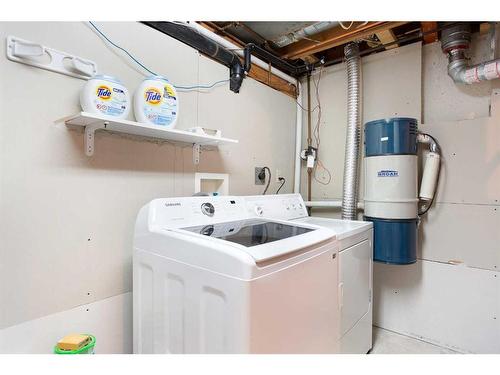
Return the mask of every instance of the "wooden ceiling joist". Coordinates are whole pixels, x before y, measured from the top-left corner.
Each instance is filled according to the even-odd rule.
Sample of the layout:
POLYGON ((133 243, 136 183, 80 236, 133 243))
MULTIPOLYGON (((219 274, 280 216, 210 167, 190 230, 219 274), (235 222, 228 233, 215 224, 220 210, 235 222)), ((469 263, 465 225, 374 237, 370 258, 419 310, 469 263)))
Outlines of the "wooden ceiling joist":
POLYGON ((249 77, 254 79, 279 91, 293 98, 297 99, 297 87, 289 82, 273 74, 269 71, 262 68, 254 64, 253 64, 248 75, 249 77))
MULTIPOLYGON (((386 45, 387 44, 395 42, 397 40, 392 30, 391 29, 387 29, 379 32, 375 34, 382 44, 386 45)), ((397 43, 393 43, 395 44, 391 44, 385 48, 386 50, 395 48, 399 47, 397 43)))
POLYGON ((438 29, 437 28, 437 22, 421 22, 422 33, 423 32, 424 33, 423 40, 424 40, 424 44, 432 43, 437 41, 438 39, 438 35, 437 31, 427 34, 425 34, 426 33, 430 31, 438 29))
POLYGON ((350 29, 346 30, 339 26, 324 31, 314 35, 314 40, 301 40, 280 49, 279 52, 283 58, 293 59, 304 58, 309 55, 323 51, 355 40, 368 37, 370 35, 379 33, 388 30, 406 23, 407 22, 353 22, 350 29))
MULTIPOLYGON (((248 77, 252 78, 281 92, 293 98, 297 98, 297 87, 289 82, 271 73, 270 71, 260 67, 255 64, 252 64, 248 77)), ((240 48, 244 47, 242 43, 234 38, 232 38, 226 35, 220 35, 226 39, 227 39, 240 48)), ((200 22, 200 24, 209 30, 213 32, 217 33, 218 30, 212 25, 206 22, 200 22)))

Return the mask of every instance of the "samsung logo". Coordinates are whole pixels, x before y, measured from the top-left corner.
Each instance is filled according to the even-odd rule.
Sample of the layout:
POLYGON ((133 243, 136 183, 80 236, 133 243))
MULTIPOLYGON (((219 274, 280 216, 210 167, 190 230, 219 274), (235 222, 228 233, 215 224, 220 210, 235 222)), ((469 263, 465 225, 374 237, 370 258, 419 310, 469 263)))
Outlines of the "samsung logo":
POLYGON ((382 171, 378 171, 377 174, 378 177, 398 177, 399 175, 398 171, 394 170, 380 170, 382 171))
POLYGON ((177 202, 175 203, 165 203, 165 207, 180 206, 181 206, 181 203, 177 202))

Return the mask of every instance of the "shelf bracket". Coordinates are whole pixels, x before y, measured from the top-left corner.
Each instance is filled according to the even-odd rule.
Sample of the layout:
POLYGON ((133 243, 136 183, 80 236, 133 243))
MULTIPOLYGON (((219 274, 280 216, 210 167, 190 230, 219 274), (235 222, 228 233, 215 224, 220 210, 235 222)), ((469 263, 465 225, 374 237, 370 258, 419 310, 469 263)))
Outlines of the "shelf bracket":
MULTIPOLYGON (((102 128, 100 126, 92 125, 89 125, 85 126, 85 134, 84 143, 85 153, 87 156, 91 156, 94 154, 95 144, 95 131, 100 128, 102 128)), ((104 128, 106 128, 108 124, 108 122, 104 122, 104 128)))
POLYGON ((194 144, 193 145, 193 163, 196 165, 198 165, 200 161, 200 156, 201 148, 200 144, 196 143, 194 144))
POLYGON ((96 128, 90 125, 85 127, 85 141, 84 139, 85 154, 88 156, 92 156, 94 152, 94 144, 95 132, 96 128))

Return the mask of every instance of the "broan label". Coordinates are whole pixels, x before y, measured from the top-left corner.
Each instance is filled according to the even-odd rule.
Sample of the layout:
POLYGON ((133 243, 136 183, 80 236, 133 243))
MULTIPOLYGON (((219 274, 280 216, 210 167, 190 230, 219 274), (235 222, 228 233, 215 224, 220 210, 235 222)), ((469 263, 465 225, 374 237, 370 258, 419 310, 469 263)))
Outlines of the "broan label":
POLYGON ((381 170, 377 172, 377 176, 380 177, 398 177, 399 175, 398 171, 394 170, 381 170))

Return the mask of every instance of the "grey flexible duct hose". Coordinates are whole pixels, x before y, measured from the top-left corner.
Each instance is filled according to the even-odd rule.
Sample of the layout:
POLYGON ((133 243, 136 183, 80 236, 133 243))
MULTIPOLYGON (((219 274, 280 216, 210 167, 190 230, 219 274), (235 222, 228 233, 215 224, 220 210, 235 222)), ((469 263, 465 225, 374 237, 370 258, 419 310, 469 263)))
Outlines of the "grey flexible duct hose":
POLYGON ((357 216, 358 169, 359 161, 360 125, 360 65, 359 48, 356 43, 349 43, 344 50, 347 67, 348 91, 347 112, 348 120, 347 127, 345 157, 343 185, 342 212, 342 219, 347 220, 355 220, 357 216))

